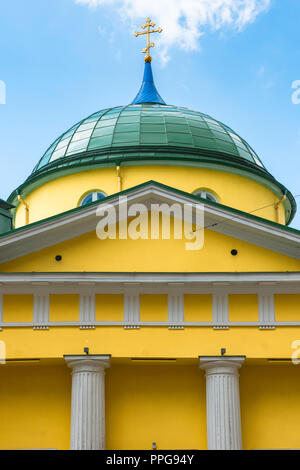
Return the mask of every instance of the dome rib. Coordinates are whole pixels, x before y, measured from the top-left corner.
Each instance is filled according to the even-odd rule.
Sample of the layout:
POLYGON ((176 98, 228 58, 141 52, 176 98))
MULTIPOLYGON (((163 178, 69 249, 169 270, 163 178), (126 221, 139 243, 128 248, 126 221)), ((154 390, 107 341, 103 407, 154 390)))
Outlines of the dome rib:
POLYGON ((114 139, 118 123, 120 120, 120 119, 122 116, 123 111, 128 108, 129 105, 125 105, 127 106, 123 106, 116 120, 116 123, 113 131, 111 144, 113 145, 114 143, 114 139))

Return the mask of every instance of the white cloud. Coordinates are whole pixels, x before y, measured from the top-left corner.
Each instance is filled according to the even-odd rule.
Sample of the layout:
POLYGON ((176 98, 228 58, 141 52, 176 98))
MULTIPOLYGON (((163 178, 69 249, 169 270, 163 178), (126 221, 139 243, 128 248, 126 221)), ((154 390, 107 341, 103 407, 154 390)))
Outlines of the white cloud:
POLYGON ((147 14, 160 26, 164 29, 164 36, 155 39, 159 47, 161 59, 165 63, 169 58, 168 52, 171 47, 175 45, 182 49, 190 51, 195 50, 199 48, 199 39, 207 30, 218 31, 224 29, 230 29, 236 31, 240 31, 248 24, 254 22, 257 16, 261 13, 267 10, 272 0, 151 0, 150 5, 147 11, 147 4, 142 0, 74 0, 79 4, 84 4, 92 8, 102 6, 111 5, 116 8, 123 20, 128 20, 137 27, 139 24, 138 20, 144 21, 147 14))

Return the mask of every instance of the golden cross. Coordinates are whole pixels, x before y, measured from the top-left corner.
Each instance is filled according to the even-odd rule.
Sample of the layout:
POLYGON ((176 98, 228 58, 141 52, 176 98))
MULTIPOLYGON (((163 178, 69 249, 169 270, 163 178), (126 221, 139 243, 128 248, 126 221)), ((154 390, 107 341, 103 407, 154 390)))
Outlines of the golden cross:
POLYGON ((146 64, 147 62, 151 63, 152 59, 150 55, 150 48, 154 47, 156 43, 150 43, 150 34, 155 33, 160 33, 163 31, 161 27, 155 30, 151 30, 150 27, 154 28, 155 27, 155 23, 150 20, 152 19, 148 18, 146 20, 146 24, 141 25, 143 29, 147 29, 147 31, 141 32, 135 32, 134 34, 136 37, 147 34, 147 47, 142 50, 142 52, 146 54, 145 59, 146 64))

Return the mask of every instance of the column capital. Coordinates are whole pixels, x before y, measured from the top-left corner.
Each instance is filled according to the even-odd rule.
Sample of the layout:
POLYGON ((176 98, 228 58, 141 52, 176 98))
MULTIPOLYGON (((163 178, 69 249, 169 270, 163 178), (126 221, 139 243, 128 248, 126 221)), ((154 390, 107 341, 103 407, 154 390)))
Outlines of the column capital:
POLYGON ((72 370, 72 373, 89 372, 104 372, 105 369, 110 367, 110 355, 65 355, 64 357, 67 364, 72 370))
POLYGON ((199 369, 205 369, 206 375, 222 374, 237 374, 239 369, 242 365, 245 359, 245 356, 203 356, 199 358, 199 369))

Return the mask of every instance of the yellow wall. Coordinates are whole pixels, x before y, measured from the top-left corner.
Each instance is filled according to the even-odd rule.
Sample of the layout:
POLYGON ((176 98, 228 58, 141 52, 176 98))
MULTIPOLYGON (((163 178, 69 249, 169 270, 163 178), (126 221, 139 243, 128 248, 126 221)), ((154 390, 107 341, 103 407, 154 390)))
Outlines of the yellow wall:
POLYGON ((91 272, 203 272, 296 271, 300 271, 300 261, 222 234, 206 229, 204 235, 204 244, 202 249, 195 251, 187 251, 185 246, 186 240, 131 240, 99 240, 94 232, 89 233, 4 264, 0 265, 0 272, 66 272, 71 271, 80 272, 84 271, 91 272), (231 256, 231 249, 238 249, 238 256, 231 256), (59 254, 63 257, 62 262, 57 262, 54 257, 59 254))
POLYGON ((123 306, 124 302, 123 295, 100 294, 95 296, 96 321, 123 321, 123 306))
POLYGON ((267 364, 264 366, 242 366, 240 374, 241 413, 242 423, 243 443, 244 449, 300 449, 299 429, 300 415, 300 402, 299 398, 300 380, 300 366, 296 366, 291 364, 267 364))
MULTIPOLYGON (((106 435, 107 449, 152 449, 152 442, 156 441, 159 449, 204 449, 206 445, 206 428, 205 385, 204 374, 198 370, 197 365, 157 364, 115 364, 106 372, 106 435)), ((71 387, 71 371, 67 366, 11 365, 0 366, 0 449, 69 449, 70 435, 71 387)))
POLYGON ((258 299, 257 295, 228 295, 229 319, 230 322, 259 322, 258 309, 258 299))
POLYGON ((275 311, 276 321, 300 321, 300 294, 290 294, 286 295, 282 294, 276 294, 274 297, 275 311))
POLYGON ((66 295, 50 295, 49 314, 50 321, 54 322, 57 321, 79 321, 79 295, 74 295, 68 294, 66 295))
POLYGON ((185 322, 212 322, 212 295, 185 294, 184 297, 184 306, 185 322))
POLYGON ((8 322, 33 322, 33 295, 16 295, 3 295, 3 321, 8 322))
POLYGON ((59 367, 23 364, 19 365, 0 365, 0 449, 68 449, 70 440, 71 386, 71 375, 66 366, 59 367))
MULTIPOLYGON (((157 442, 158 450, 169 449, 206 449, 206 405, 204 372, 198 369, 198 362, 196 358, 192 363, 143 363, 112 361, 112 367, 106 372, 106 441, 108 450, 141 449, 151 450, 152 442, 157 442)), ((61 360, 60 365, 30 364, 11 364, 0 367, 0 449, 69 449, 70 434, 71 386, 71 372, 61 360)), ((240 371, 240 388, 243 448, 247 450, 254 449, 299 449, 300 445, 299 437, 300 403, 298 398, 300 383, 299 367, 291 364, 275 364, 264 362, 253 364, 247 360, 240 371)))
POLYGON ((106 390, 107 404, 106 420, 107 436, 107 449, 138 449, 151 450, 153 441, 157 443, 158 450, 163 449, 206 449, 206 422, 205 383, 204 374, 198 370, 196 362, 194 366, 184 366, 160 364, 137 364, 129 366, 113 366, 107 373, 107 386, 106 390))
POLYGON ((153 295, 147 294, 140 296, 140 317, 141 321, 148 322, 164 322, 168 321, 168 295, 153 295))
MULTIPOLYGON (((126 166, 121 168, 122 182, 122 190, 127 189, 150 180, 154 180, 172 187, 191 193, 198 189, 204 188, 211 189, 218 197, 220 203, 246 212, 251 212, 255 215, 276 221, 274 204, 278 201, 278 197, 268 189, 254 181, 241 176, 214 170, 190 167, 170 166, 144 166, 126 166), (264 209, 255 210, 264 207, 264 209)), ((114 194, 118 192, 116 168, 104 168, 77 173, 61 177, 51 181, 36 189, 25 197, 30 209, 30 223, 77 207, 82 195, 88 191, 97 189, 104 192, 108 195, 114 194)), ((16 215, 16 228, 25 225, 25 212, 24 205, 19 204, 16 215)), ((279 211, 280 223, 284 223, 284 210, 281 204, 279 211)))
MULTIPOLYGON (((247 326, 231 327, 227 330, 216 330, 211 327, 186 327, 182 330, 170 330, 167 326, 157 327, 141 326, 140 330, 127 330, 120 326, 98 326, 93 330, 82 330, 78 326, 70 327, 51 326, 49 330, 33 330, 33 326, 27 327, 5 328, 0 334, 0 340, 5 343, 8 359, 38 358, 49 359, 60 358, 67 354, 82 354, 84 347, 89 347, 91 354, 111 354, 115 357, 166 357, 195 358, 201 355, 219 355, 221 348, 225 347, 228 355, 245 355, 249 358, 290 358, 293 351, 292 342, 300 336, 300 327, 278 327, 273 330, 261 330, 257 326, 251 327, 247 326)), ((63 322, 79 320, 79 296, 72 294, 50 295, 50 321, 63 322)), ((239 322, 258 321, 257 295, 243 295, 229 295, 229 320, 239 322)), ((212 295, 186 294, 184 300, 185 321, 190 322, 212 321, 212 295)), ((97 294, 96 299, 96 321, 123 321, 123 294, 97 294)), ((33 314, 32 296, 16 296, 4 296, 4 320, 17 322, 24 320, 32 322, 33 314), (27 300, 26 319, 19 316, 15 309, 16 304, 21 308, 20 303, 24 304, 27 300)), ((140 298, 141 314, 141 321, 167 321, 167 295, 142 294, 140 298)), ((288 296, 278 295, 284 308, 284 316, 279 316, 279 321, 295 319, 295 306, 299 309, 298 296, 292 294, 290 303, 288 296)), ((278 299, 276 303, 278 309, 278 299)))
POLYGON ((129 357, 167 357, 196 358, 200 355, 205 356, 219 356, 221 348, 226 348, 228 355, 245 355, 249 358, 290 358, 294 350, 291 345, 295 339, 300 339, 300 327, 279 327, 274 330, 262 330, 257 327, 232 327, 227 330, 216 330, 211 327, 186 327, 182 330, 171 330, 166 327, 149 327, 143 326, 137 330, 127 330, 120 326, 103 326, 90 330, 83 330, 78 327, 53 327, 48 330, 35 330, 31 328, 6 328, 0 334, 0 340, 5 342, 7 358, 61 358, 65 355, 82 354, 85 347, 89 347, 91 354, 111 354, 116 357, 124 358, 129 357))

